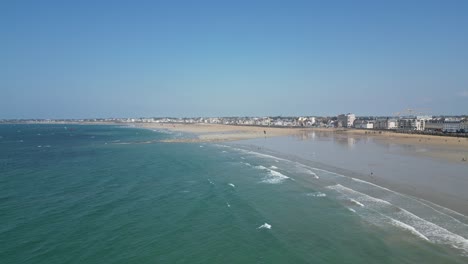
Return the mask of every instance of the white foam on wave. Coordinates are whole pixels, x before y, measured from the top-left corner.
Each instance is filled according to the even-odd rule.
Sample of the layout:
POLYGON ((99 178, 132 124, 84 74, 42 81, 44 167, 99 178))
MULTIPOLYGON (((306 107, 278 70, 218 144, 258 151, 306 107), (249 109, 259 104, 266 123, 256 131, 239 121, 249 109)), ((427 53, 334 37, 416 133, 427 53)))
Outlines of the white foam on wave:
POLYGON ((391 223, 395 226, 403 229, 409 231, 415 235, 423 239, 423 240, 430 241, 428 238, 419 232, 413 227, 404 223, 399 221, 392 218, 391 219, 391 223))
POLYGON ((257 229, 271 229, 272 226, 270 224, 266 223, 264 223, 264 224, 258 227, 257 229))
POLYGON ((424 219, 402 208, 396 206, 384 200, 377 198, 371 196, 337 184, 338 185, 328 186, 327 188, 334 190, 344 195, 348 199, 353 199, 366 204, 367 212, 373 214, 377 214, 377 219, 375 220, 380 222, 385 221, 393 225, 399 224, 399 227, 404 228, 421 237, 425 237, 429 241, 435 243, 448 245, 460 250, 466 255, 468 255, 468 240, 462 236, 454 233, 434 223, 424 219))
POLYGON ((350 199, 351 202, 362 207, 364 207, 364 204, 360 203, 360 202, 353 199, 350 199))
POLYGON ((355 178, 351 177, 352 180, 357 182, 362 183, 373 186, 374 187, 376 187, 387 191, 399 194, 399 193, 396 192, 389 189, 375 184, 370 182, 355 178))
POLYGON ((234 184, 230 183, 228 185, 234 188, 236 187, 234 184))
POLYGON ((227 202, 226 201, 227 207, 231 207, 231 205, 227 202))
POLYGON ((319 179, 319 176, 313 171, 311 171, 316 169, 317 168, 313 168, 305 165, 298 162, 296 162, 296 165, 300 168, 301 168, 302 171, 308 174, 313 176, 315 179, 319 179))
POLYGON ((278 167, 274 166, 270 166, 271 169, 278 169, 278 167))
POLYGON ((307 173, 311 175, 316 179, 319 179, 319 176, 315 173, 310 170, 307 170, 307 173))
POLYGON ((242 162, 240 163, 250 167, 251 166, 252 166, 250 163, 246 162, 242 162))
POLYGON ((349 194, 354 194, 353 197, 354 199, 348 199, 352 202, 362 204, 362 202, 367 203, 375 203, 379 204, 380 203, 386 205, 392 205, 392 204, 384 200, 376 198, 373 197, 359 192, 352 189, 344 186, 340 184, 338 184, 331 186, 327 186, 328 189, 331 189, 348 196, 348 198, 349 198, 349 194))
POLYGON ((435 211, 448 216, 457 222, 466 226, 468 226, 468 225, 462 222, 458 219, 452 216, 453 215, 454 215, 463 219, 466 221, 468 221, 468 217, 460 213, 450 209, 436 204, 429 201, 428 201, 418 198, 415 199, 422 204, 427 206, 435 211), (445 211, 445 213, 440 211, 439 210, 445 211), (438 209, 434 208, 437 207, 438 209))
POLYGON ((173 134, 173 132, 169 130, 161 129, 153 129, 153 133, 154 132, 165 134, 173 134))
POLYGON ((350 211, 356 213, 356 211, 355 210, 351 208, 346 208, 350 211))
POLYGON ((419 204, 432 210, 441 216, 446 217, 445 222, 450 223, 455 222, 458 226, 458 224, 462 225, 466 227, 468 226, 467 224, 462 222, 458 219, 451 215, 454 215, 461 218, 466 221, 468 218, 464 215, 450 209, 433 203, 422 199, 402 194, 384 187, 377 185, 373 183, 362 180, 361 179, 351 178, 352 180, 357 182, 375 187, 389 192, 397 196, 405 198, 415 202, 419 204))
POLYGON ((226 153, 228 152, 223 150, 222 153, 226 153))
POLYGON ((205 147, 201 145, 198 147, 202 148, 205 147))
MULTIPOLYGON (((238 148, 231 146, 219 144, 215 145, 217 146, 227 148, 244 153, 254 155, 259 157, 272 159, 276 162, 279 162, 281 159, 281 161, 292 162, 292 161, 274 156, 272 155, 265 154, 249 150, 238 148)), ((244 157, 241 157, 241 159, 244 159, 244 157)))
POLYGON ((252 151, 247 151, 248 154, 252 154, 256 156, 268 158, 276 160, 288 161, 289 162, 291 161, 284 159, 270 155, 266 154, 264 154, 252 151))
POLYGON ((255 168, 263 170, 267 170, 269 169, 264 166, 260 165, 257 166, 255 166, 255 168))
POLYGON ((213 183, 210 179, 207 179, 210 184, 213 185, 214 185, 214 181, 213 183))
POLYGON ((262 182, 272 184, 277 184, 281 183, 287 179, 289 179, 289 177, 278 172, 270 169, 266 169, 268 170, 268 176, 262 180, 262 182))
POLYGON ((314 192, 312 193, 307 193, 306 196, 315 197, 326 197, 326 194, 321 192, 314 192))
MULTIPOLYGON (((410 213, 421 220, 424 227, 424 223, 429 223, 433 224, 434 220, 437 223, 434 228, 439 231, 439 235, 433 234, 434 238, 418 229, 420 228, 415 225, 415 229, 432 241, 434 240, 438 243, 450 244, 455 247, 463 250, 468 256, 468 241, 463 236, 468 237, 466 230, 467 225, 464 221, 468 221, 468 217, 450 209, 438 205, 425 200, 405 195, 381 186, 359 179, 354 178, 330 171, 322 169, 310 167, 297 162, 301 167, 310 169, 314 172, 324 172, 328 174, 337 176, 341 178, 350 179, 356 182, 372 186, 396 195, 396 198, 400 197, 404 199, 408 199, 419 204, 425 208, 432 210, 438 218, 434 218, 429 216, 422 216, 420 217, 402 208, 395 206, 387 201, 375 198, 368 198, 372 206, 390 206, 394 208, 389 210, 400 210, 401 214, 410 213), (447 234, 445 238, 443 238, 443 234, 447 234)), ((251 154, 262 157, 273 159, 277 162, 281 160, 293 163, 293 161, 275 157, 275 156, 234 148, 235 149, 244 153, 251 154)), ((366 207, 365 211, 369 210, 370 205, 365 200, 366 207)), ((399 202, 399 206, 406 208, 411 209, 399 202)), ((399 221, 410 226, 414 226, 404 221, 399 221)), ((360 200, 356 199, 356 200, 363 204, 360 200)))

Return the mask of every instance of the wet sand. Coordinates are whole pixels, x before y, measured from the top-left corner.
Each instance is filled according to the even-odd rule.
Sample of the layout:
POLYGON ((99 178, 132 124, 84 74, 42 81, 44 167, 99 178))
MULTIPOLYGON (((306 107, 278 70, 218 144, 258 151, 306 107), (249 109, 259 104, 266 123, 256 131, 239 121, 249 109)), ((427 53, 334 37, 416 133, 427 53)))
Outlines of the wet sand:
POLYGON ((454 162, 443 158, 420 155, 421 151, 427 151, 427 146, 423 147, 419 145, 408 145, 396 143, 389 143, 378 138, 368 137, 358 137, 349 135, 312 132, 308 134, 262 139, 253 139, 234 142, 261 151, 270 151, 282 155, 288 159, 313 166, 318 165, 323 168, 372 183, 401 193, 426 200, 445 207, 468 216, 468 173, 468 162, 454 162))

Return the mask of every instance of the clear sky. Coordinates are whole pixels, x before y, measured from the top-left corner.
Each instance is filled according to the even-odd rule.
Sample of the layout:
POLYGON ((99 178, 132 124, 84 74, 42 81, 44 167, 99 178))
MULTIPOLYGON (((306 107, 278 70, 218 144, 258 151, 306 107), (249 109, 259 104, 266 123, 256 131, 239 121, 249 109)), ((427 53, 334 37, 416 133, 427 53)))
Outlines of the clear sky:
POLYGON ((468 114, 468 1, 441 0, 437 1, 379 1, 291 1, 242 1, 176 1, 36 1, 6 0, 0 2, 0 118, 64 118, 154 116, 204 116, 331 115, 350 112, 360 115, 390 115, 408 108, 419 109, 432 114, 468 114))

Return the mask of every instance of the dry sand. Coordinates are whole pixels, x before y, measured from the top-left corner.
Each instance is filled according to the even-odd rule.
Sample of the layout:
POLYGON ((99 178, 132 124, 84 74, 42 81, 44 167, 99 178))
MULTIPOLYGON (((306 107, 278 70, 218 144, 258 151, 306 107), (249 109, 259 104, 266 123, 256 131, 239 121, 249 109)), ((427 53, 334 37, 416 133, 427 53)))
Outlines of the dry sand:
POLYGON ((144 123, 142 124, 138 124, 137 127, 152 129, 166 129, 168 130, 194 134, 197 138, 189 139, 177 139, 166 141, 169 142, 215 142, 232 141, 256 138, 280 136, 292 135, 298 133, 306 131, 306 129, 296 128, 275 128, 269 127, 247 126, 219 125, 221 124, 166 124, 144 123))

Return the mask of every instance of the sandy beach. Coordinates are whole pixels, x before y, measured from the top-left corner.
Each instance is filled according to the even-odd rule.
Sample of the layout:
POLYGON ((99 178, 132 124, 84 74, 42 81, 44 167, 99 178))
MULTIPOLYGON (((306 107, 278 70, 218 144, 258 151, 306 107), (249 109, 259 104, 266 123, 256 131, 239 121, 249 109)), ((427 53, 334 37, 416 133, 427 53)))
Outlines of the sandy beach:
POLYGON ((291 135, 307 132, 309 129, 293 128, 276 128, 268 127, 246 126, 221 125, 219 124, 158 124, 148 123, 146 124, 137 124, 136 127, 151 129, 166 129, 168 130, 194 134, 196 137, 192 139, 177 139, 166 141, 169 142, 222 142, 256 138, 271 137, 291 135))
MULTIPOLYGON (((408 144, 415 144, 439 146, 448 146, 460 148, 468 148, 468 138, 463 138, 439 136, 396 133, 388 131, 382 131, 351 129, 321 128, 266 127, 252 126, 241 126, 214 124, 174 124, 138 123, 137 127, 152 129, 165 129, 169 130, 196 134, 197 138, 190 141, 207 142, 232 141, 244 139, 266 137, 270 137, 290 135, 299 135, 310 132, 317 132, 328 133, 338 135, 361 136, 372 137, 378 139, 391 141, 395 143, 408 144)), ((187 141, 183 139, 179 141, 187 141)))
POLYGON ((266 138, 282 136, 293 136, 301 138, 308 138, 310 134, 314 133, 320 136, 331 137, 338 139, 351 139, 356 140, 370 138, 384 144, 396 144, 411 147, 413 146, 425 151, 417 151, 415 154, 434 158, 447 160, 453 162, 465 162, 468 158, 468 138, 464 138, 424 135, 406 134, 383 131, 348 129, 322 128, 290 128, 246 126, 239 126, 215 124, 172 124, 143 123, 135 126, 148 129, 167 129, 167 130, 193 134, 194 138, 169 140, 166 142, 220 142, 233 141, 257 138, 266 138))

